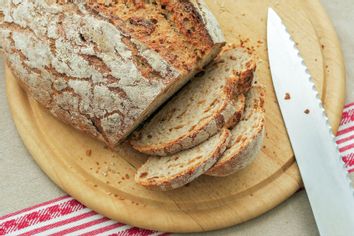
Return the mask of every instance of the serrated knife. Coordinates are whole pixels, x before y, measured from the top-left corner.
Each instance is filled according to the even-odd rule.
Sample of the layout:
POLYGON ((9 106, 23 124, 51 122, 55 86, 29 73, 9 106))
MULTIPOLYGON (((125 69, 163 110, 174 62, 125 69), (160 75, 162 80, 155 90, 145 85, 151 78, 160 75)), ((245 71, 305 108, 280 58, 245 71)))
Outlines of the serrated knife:
POLYGON ((338 236, 354 235, 354 192, 346 172, 330 126, 317 91, 305 64, 296 46, 281 19, 273 9, 268 8, 267 37, 268 54, 273 84, 278 102, 287 131, 312 209, 317 226, 321 235, 338 236))

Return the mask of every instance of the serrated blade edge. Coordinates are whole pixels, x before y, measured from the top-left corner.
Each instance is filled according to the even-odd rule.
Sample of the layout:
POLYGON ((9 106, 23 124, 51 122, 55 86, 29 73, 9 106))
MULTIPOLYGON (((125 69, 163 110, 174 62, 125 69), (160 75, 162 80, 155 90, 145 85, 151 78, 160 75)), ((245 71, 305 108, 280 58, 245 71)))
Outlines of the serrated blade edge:
POLYGON ((274 88, 291 143, 304 183, 319 230, 322 235, 338 235, 354 233, 354 192, 351 186, 351 182, 344 167, 332 130, 318 94, 309 72, 291 36, 280 18, 274 10, 269 7, 268 14, 267 39, 269 60, 274 88), (290 95, 290 99, 285 99, 286 94, 290 95), (336 190, 335 194, 330 192, 336 190), (310 114, 306 114, 307 109, 310 114))

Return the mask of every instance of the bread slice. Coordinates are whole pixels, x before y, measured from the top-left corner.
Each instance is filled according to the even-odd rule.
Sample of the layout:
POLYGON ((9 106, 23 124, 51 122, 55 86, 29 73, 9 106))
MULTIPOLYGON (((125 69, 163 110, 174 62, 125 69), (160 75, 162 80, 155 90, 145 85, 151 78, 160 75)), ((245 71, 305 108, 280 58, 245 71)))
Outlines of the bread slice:
POLYGON ((225 150, 229 143, 230 139, 230 131, 225 128, 220 132, 201 144, 195 147, 170 156, 162 157, 150 157, 145 164, 139 168, 135 176, 135 181, 139 184, 149 189, 166 191, 180 187, 190 182, 205 172, 215 163, 225 150))
POLYGON ((207 64, 218 55, 225 43, 223 34, 215 18, 206 6, 203 0, 176 0, 172 1, 160 0, 139 1, 113 0, 44 1, 23 0, 19 1, 0 1, 0 39, 10 68, 27 92, 59 119, 105 142, 112 148, 126 137, 147 117, 207 64))
POLYGON ((231 47, 227 49, 208 67, 203 75, 195 78, 188 84, 170 101, 148 122, 144 126, 141 130, 136 131, 132 137, 131 142, 132 146, 137 150, 147 154, 163 156, 175 153, 190 148, 199 144, 215 134, 223 127, 233 127, 238 121, 243 111, 245 99, 243 93, 247 92, 251 85, 254 71, 256 66, 253 57, 244 49, 240 47, 235 48, 231 47))
POLYGON ((241 120, 231 131, 232 138, 231 139, 230 145, 213 167, 204 174, 214 176, 226 176, 234 173, 249 165, 256 157, 261 146, 265 131, 265 113, 264 106, 265 92, 263 88, 259 86, 254 86, 248 93, 246 99, 246 106, 245 111, 241 120))

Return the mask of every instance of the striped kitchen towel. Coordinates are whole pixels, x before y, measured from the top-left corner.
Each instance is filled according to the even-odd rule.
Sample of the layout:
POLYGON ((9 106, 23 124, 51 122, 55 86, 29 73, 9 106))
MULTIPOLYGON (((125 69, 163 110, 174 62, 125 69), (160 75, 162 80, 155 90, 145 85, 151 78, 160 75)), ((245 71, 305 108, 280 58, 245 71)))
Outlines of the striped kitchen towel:
MULTIPOLYGON (((66 235, 122 235, 126 236, 137 235, 166 235, 168 234, 138 228, 126 225, 109 219, 87 208, 69 196, 64 196, 23 210, 0 217, 0 235, 66 235)), ((349 173, 354 172, 354 102, 345 106, 341 123, 337 135, 337 143, 347 169, 349 173)))
POLYGON ((354 103, 350 103, 345 106, 343 111, 342 118, 339 129, 338 130, 336 139, 339 149, 340 152, 342 156, 342 160, 344 161, 346 168, 349 173, 353 173, 354 171, 354 103))
POLYGON ((167 235, 168 234, 138 228, 123 224, 109 219, 97 213, 86 207, 74 199, 68 196, 63 196, 47 202, 0 217, 0 235, 24 235, 28 236, 37 235, 83 235, 88 236, 95 235, 130 236, 134 235, 139 236, 167 235))

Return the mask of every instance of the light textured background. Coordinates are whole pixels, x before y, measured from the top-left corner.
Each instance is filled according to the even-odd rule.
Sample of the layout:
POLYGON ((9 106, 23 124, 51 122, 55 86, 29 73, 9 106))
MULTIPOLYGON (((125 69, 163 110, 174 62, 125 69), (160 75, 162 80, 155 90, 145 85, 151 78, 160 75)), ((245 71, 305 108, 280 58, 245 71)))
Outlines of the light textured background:
MULTIPOLYGON (((39 168, 31 158, 23 144, 17 132, 11 117, 6 99, 3 66, 3 58, 0 57, 0 152, 0 216, 54 198, 65 194, 57 188, 39 168)), ((255 219, 239 225, 222 230, 207 233, 206 235, 295 235, 318 235, 318 233, 311 211, 305 191, 300 191, 282 204, 265 214, 255 219)), ((347 102, 354 102, 354 31, 353 27, 354 23, 354 13, 353 0, 321 0, 331 18, 335 26, 341 42, 345 58, 348 77, 347 78, 347 102)))

